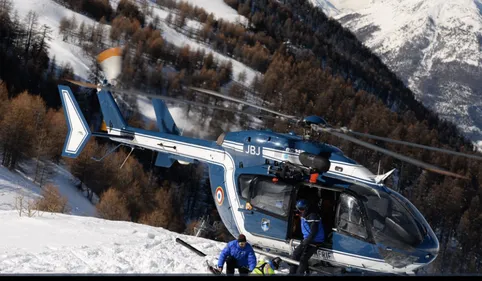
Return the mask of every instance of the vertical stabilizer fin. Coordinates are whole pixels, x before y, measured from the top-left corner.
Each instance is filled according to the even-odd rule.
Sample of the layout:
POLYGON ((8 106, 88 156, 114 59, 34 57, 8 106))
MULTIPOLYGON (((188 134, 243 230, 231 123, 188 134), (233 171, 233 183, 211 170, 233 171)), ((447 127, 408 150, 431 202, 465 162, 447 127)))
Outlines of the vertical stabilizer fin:
POLYGON ((119 108, 111 93, 106 90, 102 90, 98 92, 98 97, 101 109, 105 123, 108 129, 116 128, 117 129, 125 129, 127 126, 127 124, 121 113, 119 108))
POLYGON ((171 134, 180 135, 180 131, 176 125, 169 111, 169 110, 165 104, 165 102, 159 99, 152 99, 152 103, 155 111, 157 123, 160 132, 171 134))
POLYGON ((76 158, 82 151, 89 139, 90 139, 91 133, 88 125, 73 94, 71 90, 68 86, 59 85, 58 87, 62 102, 65 116, 68 128, 68 131, 62 152, 62 156, 73 158, 76 158))

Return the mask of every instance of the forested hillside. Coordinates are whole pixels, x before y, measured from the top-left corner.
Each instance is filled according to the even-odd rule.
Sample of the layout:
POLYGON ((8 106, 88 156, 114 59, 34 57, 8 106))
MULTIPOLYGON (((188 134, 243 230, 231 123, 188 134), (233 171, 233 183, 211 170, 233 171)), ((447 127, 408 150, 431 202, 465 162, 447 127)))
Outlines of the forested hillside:
MULTIPOLYGON (((344 125, 352 130, 471 153, 473 147, 450 123, 444 122, 414 99, 413 95, 392 72, 348 31, 303 0, 283 1, 224 0, 250 21, 246 26, 216 18, 202 8, 170 0, 160 0, 153 6, 146 1, 121 0, 115 8, 107 0, 55 1, 111 27, 107 32, 102 24, 90 26, 71 18, 64 18, 60 29, 65 41, 77 44, 93 57, 106 48, 120 45, 124 46, 122 85, 147 91, 209 102, 215 102, 183 91, 183 86, 200 86, 242 98, 254 99, 267 106, 285 113, 300 115, 314 114, 322 116, 334 125, 344 125), (173 30, 189 37, 196 46, 178 46, 166 39, 165 34, 173 30), (249 81, 244 70, 234 75, 233 62, 231 58, 260 73, 249 81)), ((413 166, 332 137, 321 136, 320 140, 340 147, 345 154, 376 172, 379 160, 384 171, 399 168, 399 181, 393 187, 409 198, 422 212, 436 231, 441 243, 440 255, 431 267, 432 272, 480 272, 479 262, 482 251, 477 238, 482 229, 479 200, 482 169, 477 161, 397 145, 376 143, 381 146, 470 177, 470 182, 425 172, 413 166)), ((211 193, 202 179, 204 174, 202 166, 175 166, 169 170, 152 167, 154 153, 137 151, 136 158, 129 158, 120 178, 117 170, 127 153, 122 152, 112 155, 110 161, 94 162, 90 157, 106 150, 105 144, 92 140, 79 158, 69 162, 75 175, 102 197, 100 213, 116 219, 132 220, 184 232, 187 213, 195 214, 197 193, 211 193), (182 198, 191 198, 191 206, 182 205, 182 198)), ((5 81, 11 100, 21 91, 27 90, 44 98, 48 106, 56 109, 60 106, 56 86, 60 78, 73 76, 71 68, 58 66, 47 57, 48 44, 43 44, 42 28, 28 36, 28 19, 16 19, 8 0, 0 0, 0 78, 5 81)), ((235 122, 246 129, 251 125, 230 113, 188 107, 187 112, 196 111, 200 113, 199 123, 209 122, 213 139, 235 122)), ((88 119, 96 117, 96 96, 87 93, 78 98, 88 119)), ((130 124, 155 129, 154 125, 143 122, 133 108, 125 112, 130 124)), ((285 123, 265 124, 283 133, 288 129, 285 123)), ((99 66, 92 65, 95 76, 99 66)))

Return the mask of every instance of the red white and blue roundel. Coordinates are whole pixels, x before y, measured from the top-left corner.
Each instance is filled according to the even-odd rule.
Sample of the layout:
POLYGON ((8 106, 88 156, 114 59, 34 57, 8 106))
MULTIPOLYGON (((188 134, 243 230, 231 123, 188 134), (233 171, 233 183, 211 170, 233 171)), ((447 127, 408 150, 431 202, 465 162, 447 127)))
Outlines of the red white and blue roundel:
POLYGON ((223 204, 224 198, 224 192, 222 188, 220 187, 222 186, 218 186, 215 192, 215 198, 218 205, 221 206, 223 204))

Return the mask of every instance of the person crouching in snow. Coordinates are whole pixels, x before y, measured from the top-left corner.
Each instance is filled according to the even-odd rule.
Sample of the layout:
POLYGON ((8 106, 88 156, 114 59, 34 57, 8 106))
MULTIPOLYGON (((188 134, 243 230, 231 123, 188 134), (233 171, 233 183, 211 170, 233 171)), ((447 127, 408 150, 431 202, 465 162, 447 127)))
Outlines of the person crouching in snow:
POLYGON ((218 262, 218 269, 221 273, 225 262, 226 262, 226 275, 234 275, 235 268, 238 268, 239 274, 242 275, 246 275, 253 271, 255 267, 257 262, 256 258, 255 253, 251 245, 247 243, 245 235, 240 234, 237 240, 230 241, 222 251, 219 257, 218 262))
POLYGON ((272 275, 275 273, 274 270, 278 270, 281 262, 281 258, 277 257, 270 260, 267 262, 263 260, 259 261, 255 268, 252 272, 253 275, 260 275, 264 276, 268 275, 272 275))

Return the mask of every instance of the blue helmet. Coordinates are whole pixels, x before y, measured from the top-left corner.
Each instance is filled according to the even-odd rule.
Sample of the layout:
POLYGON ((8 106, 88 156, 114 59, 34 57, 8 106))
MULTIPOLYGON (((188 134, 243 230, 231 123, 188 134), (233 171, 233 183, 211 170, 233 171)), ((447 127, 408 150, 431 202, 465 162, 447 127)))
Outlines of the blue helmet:
POLYGON ((301 211, 305 210, 307 209, 309 204, 308 204, 307 200, 303 199, 299 199, 301 200, 298 200, 296 204, 296 208, 301 211))

